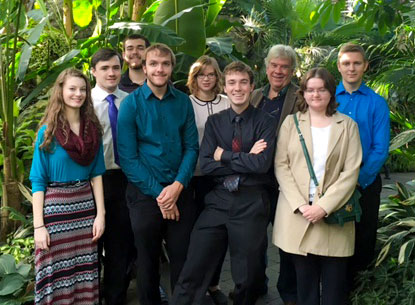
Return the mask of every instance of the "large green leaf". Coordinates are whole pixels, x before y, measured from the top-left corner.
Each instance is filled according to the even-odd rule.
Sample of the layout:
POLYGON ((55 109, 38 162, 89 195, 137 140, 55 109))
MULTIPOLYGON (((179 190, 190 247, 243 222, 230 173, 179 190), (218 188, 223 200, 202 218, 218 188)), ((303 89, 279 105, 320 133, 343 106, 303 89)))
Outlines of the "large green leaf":
POLYGON ((412 130, 407 130, 402 132, 396 136, 392 139, 391 144, 389 148, 389 152, 393 151, 398 148, 406 144, 415 139, 415 129, 410 129, 412 130))
MULTIPOLYGON (((189 55, 180 52, 176 54, 176 65, 174 69, 174 73, 177 77, 178 74, 185 74, 187 75, 189 71, 191 66, 196 60, 197 59, 189 55)), ((179 79, 175 78, 176 81, 179 79)))
POLYGON ((74 0, 73 3, 73 10, 74 22, 79 26, 82 28, 88 26, 92 20, 93 12, 93 4, 88 0, 74 0))
POLYGON ((333 19, 335 23, 339 23, 341 19, 341 13, 345 8, 345 2, 344 0, 340 0, 335 3, 333 7, 333 19))
POLYGON ((324 28, 327 24, 330 18, 332 11, 330 5, 332 4, 328 4, 328 6, 325 2, 326 5, 322 7, 320 18, 320 23, 322 28, 324 28))
POLYGON ((296 41, 303 38, 311 32, 318 20, 314 20, 311 16, 317 7, 314 0, 300 0, 295 2, 295 8, 294 6, 295 15, 290 21, 292 40, 296 41))
POLYGON ((408 260, 411 255, 415 244, 415 240, 413 239, 404 243, 401 247, 399 252, 398 259, 399 264, 401 264, 408 260))
POLYGON ((205 26, 207 27, 211 25, 214 21, 218 15, 221 10, 223 6, 226 2, 226 0, 209 0, 209 4, 210 4, 207 11, 206 16, 205 26))
POLYGON ((242 27, 241 23, 235 21, 231 22, 231 21, 225 18, 217 18, 210 26, 206 28, 206 37, 210 37, 219 36, 218 34, 229 31, 232 27, 242 27))
POLYGON ((211 51, 218 56, 228 55, 231 54, 233 49, 232 45, 232 38, 228 37, 210 37, 212 38, 207 38, 206 42, 211 51))
POLYGON ((20 264, 17 269, 17 273, 19 273, 22 277, 26 278, 28 277, 31 270, 31 266, 28 264, 20 264))
POLYGON ((205 27, 203 13, 200 0, 165 0, 160 5, 154 16, 154 23, 162 25, 169 20, 171 21, 166 25, 171 29, 179 36, 187 41, 176 50, 180 51, 197 58, 203 54, 205 49, 206 43, 205 27), (183 14, 177 19, 173 19, 175 15, 180 14, 183 10, 183 14), (184 10, 188 9, 193 8, 188 12, 184 13, 184 10))
POLYGON ((73 58, 79 54, 81 50, 75 49, 73 50, 72 50, 66 54, 59 58, 53 62, 53 66, 59 66, 68 62, 73 58))
POLYGON ((184 43, 184 39, 180 37, 173 31, 170 28, 155 24, 140 23, 134 22, 118 22, 109 27, 110 29, 118 32, 125 35, 134 32, 138 32, 146 37, 151 42, 159 42, 164 43, 170 46, 179 46, 184 43))
POLYGON ((167 26, 169 23, 178 19, 185 14, 192 12, 192 10, 199 8, 202 8, 208 5, 206 4, 199 4, 194 6, 193 6, 182 10, 165 20, 161 25, 163 26, 167 26))
POLYGON ((23 81, 30 59, 33 45, 36 44, 39 39, 46 24, 48 18, 44 17, 34 28, 30 30, 30 33, 23 47, 22 52, 19 63, 17 77, 20 81, 23 81))
POLYGON ((148 7, 141 17, 140 21, 142 22, 151 23, 153 22, 154 15, 158 8, 162 0, 156 0, 148 7))
POLYGON ((21 288, 22 288, 25 282, 23 276, 17 273, 12 273, 14 274, 10 274, 3 278, 0 282, 0 296, 5 296, 11 294, 12 294, 21 288))
POLYGON ((2 277, 6 275, 7 274, 15 273, 16 271, 16 269, 15 260, 13 256, 8 254, 3 254, 5 255, 0 256, 0 276, 2 277))

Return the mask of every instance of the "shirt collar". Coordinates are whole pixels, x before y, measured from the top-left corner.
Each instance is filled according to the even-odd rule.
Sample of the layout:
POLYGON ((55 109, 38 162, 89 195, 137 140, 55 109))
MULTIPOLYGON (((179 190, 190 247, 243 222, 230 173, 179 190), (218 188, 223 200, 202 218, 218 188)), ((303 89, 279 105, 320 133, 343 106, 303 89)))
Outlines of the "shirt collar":
MULTIPOLYGON (((364 95, 369 95, 370 91, 370 89, 366 86, 365 82, 362 82, 359 88, 355 91, 352 93, 357 92, 358 92, 364 95)), ((344 86, 343 81, 341 81, 337 87, 336 90, 336 95, 344 94, 347 92, 344 86)))
POLYGON ((121 82, 126 85, 131 86, 140 86, 140 84, 138 83, 133 82, 130 78, 129 75, 129 69, 128 69, 122 74, 121 78, 121 82))
MULTIPOLYGON (((280 97, 284 97, 286 94, 291 83, 290 83, 282 89, 278 94, 278 96, 274 97, 274 99, 280 97)), ((269 99, 268 95, 269 96, 270 85, 268 82, 268 84, 264 86, 262 92, 264 96, 265 97, 269 99)))
POLYGON ((249 118, 252 112, 254 107, 250 104, 249 104, 247 108, 241 114, 237 114, 230 106, 229 110, 230 109, 229 115, 230 113, 230 121, 233 122, 236 116, 240 116, 244 121, 247 121, 249 118))
POLYGON ((129 77, 129 69, 128 69, 122 74, 122 78, 121 81, 126 84, 131 85, 133 85, 134 84, 129 77))
POLYGON ((109 93, 103 89, 97 84, 92 90, 93 90, 94 97, 98 100, 104 101, 108 95, 112 94, 115 95, 117 99, 120 99, 121 97, 121 90, 117 87, 115 91, 110 93, 109 93))
MULTIPOLYGON (((146 80, 141 88, 142 88, 143 93, 145 98, 148 99, 152 95, 156 98, 158 99, 153 93, 151 89, 148 85, 146 80)), ((163 100, 169 97, 169 95, 172 95, 173 98, 176 98, 176 94, 174 91, 174 89, 170 83, 167 86, 167 90, 162 99, 163 100)))

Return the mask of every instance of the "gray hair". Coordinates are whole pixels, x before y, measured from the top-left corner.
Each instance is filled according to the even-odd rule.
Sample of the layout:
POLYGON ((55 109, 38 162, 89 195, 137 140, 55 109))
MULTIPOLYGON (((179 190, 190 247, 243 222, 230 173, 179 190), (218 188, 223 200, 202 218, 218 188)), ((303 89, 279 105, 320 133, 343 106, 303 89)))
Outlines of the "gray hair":
POLYGON ((275 58, 286 58, 290 59, 291 63, 291 66, 292 70, 295 70, 297 63, 297 55, 293 48, 292 47, 287 45, 278 44, 273 46, 269 49, 269 50, 266 58, 264 59, 266 67, 268 67, 270 61, 275 58))

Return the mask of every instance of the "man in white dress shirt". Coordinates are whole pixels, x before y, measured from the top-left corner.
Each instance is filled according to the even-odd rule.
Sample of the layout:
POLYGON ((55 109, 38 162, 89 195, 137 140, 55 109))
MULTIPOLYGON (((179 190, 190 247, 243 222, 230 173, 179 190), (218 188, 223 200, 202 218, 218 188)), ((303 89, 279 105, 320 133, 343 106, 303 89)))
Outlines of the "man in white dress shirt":
POLYGON ((96 80, 96 85, 92 90, 92 97, 94 108, 103 129, 103 141, 106 172, 103 176, 105 205, 106 211, 106 227, 103 239, 105 253, 104 262, 104 285, 103 294, 106 305, 118 305, 125 304, 126 291, 129 283, 129 267, 134 258, 135 251, 128 209, 125 202, 125 192, 128 181, 118 165, 118 155, 116 147, 116 131, 118 112, 121 102, 129 94, 117 88, 121 77, 121 57, 116 51, 109 49, 100 49, 93 56, 91 60, 91 71, 96 80))

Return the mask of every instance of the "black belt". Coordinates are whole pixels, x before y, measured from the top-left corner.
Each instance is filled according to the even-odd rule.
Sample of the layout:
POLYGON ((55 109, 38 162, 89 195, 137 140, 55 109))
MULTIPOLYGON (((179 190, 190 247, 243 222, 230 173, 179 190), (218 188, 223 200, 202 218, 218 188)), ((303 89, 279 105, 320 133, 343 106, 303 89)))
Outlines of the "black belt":
POLYGON ((83 179, 85 180, 78 180, 66 182, 48 182, 48 187, 64 187, 75 186, 79 186, 84 183, 90 181, 87 179, 83 179))

